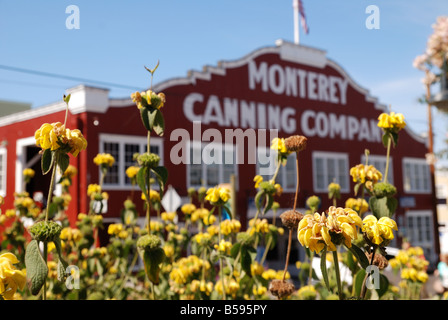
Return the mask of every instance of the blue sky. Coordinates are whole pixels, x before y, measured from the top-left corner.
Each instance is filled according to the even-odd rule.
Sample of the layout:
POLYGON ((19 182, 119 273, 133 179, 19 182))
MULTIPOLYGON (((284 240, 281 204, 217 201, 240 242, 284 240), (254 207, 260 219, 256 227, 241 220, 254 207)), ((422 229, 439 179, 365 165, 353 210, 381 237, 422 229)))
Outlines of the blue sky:
MULTIPOLYGON (((189 70, 201 70, 204 65, 216 65, 218 61, 238 59, 259 48, 274 45, 277 39, 294 40, 292 0, 180 0, 114 1, 94 0, 48 1, 0 0, 0 65, 4 65, 118 84, 141 89, 149 87, 149 75, 143 68, 143 64, 152 67, 160 60, 160 66, 154 77, 155 83, 176 77, 184 77, 189 70), (80 11, 80 30, 66 29, 66 19, 70 16, 65 12, 68 5, 77 5, 80 11)), ((431 26, 438 16, 448 15, 448 2, 444 0, 411 1, 407 0, 303 0, 310 32, 307 36, 301 29, 300 44, 325 50, 329 58, 339 63, 358 84, 367 89, 384 104, 392 106, 392 110, 404 113, 410 127, 418 134, 427 131, 427 108, 416 100, 425 93, 421 80, 423 72, 412 67, 413 59, 425 50, 427 40, 432 31, 431 26), (365 11, 368 5, 376 5, 380 11, 380 30, 369 30, 364 25, 369 15, 365 11)), ((80 82, 44 77, 0 69, 0 100, 28 102, 37 107, 60 100, 66 89, 80 82)), ((434 129, 436 137, 436 150, 443 148, 448 118, 434 109, 434 129)), ((109 87, 111 97, 128 97, 133 89, 127 88, 109 87)), ((433 93, 440 89, 434 86, 433 93)))

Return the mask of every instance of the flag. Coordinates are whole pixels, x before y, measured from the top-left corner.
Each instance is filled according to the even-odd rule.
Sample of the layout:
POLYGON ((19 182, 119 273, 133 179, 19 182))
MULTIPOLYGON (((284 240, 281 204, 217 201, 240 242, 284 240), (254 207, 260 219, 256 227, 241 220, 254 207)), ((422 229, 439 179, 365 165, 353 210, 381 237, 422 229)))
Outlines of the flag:
POLYGON ((306 19, 304 7, 302 1, 303 0, 299 0, 299 12, 301 19, 301 23, 302 27, 304 30, 307 35, 309 33, 309 29, 307 24, 306 19))

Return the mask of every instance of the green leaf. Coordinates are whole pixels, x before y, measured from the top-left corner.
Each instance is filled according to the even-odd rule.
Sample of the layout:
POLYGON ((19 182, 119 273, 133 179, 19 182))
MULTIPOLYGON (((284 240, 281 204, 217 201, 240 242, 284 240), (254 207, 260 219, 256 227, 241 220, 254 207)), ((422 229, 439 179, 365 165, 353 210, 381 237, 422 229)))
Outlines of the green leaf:
POLYGON ((40 252, 37 240, 32 240, 28 245, 25 252, 25 265, 27 270, 26 275, 27 283, 30 290, 33 295, 37 295, 41 289, 45 282, 47 277, 48 272, 48 268, 40 252))
POLYGON ((377 288, 376 290, 378 294, 378 295, 381 299, 381 296, 385 294, 388 290, 389 286, 389 281, 387 277, 383 274, 380 274, 380 282, 378 290, 377 288))
POLYGON ((392 198, 383 197, 379 198, 372 196, 369 200, 369 205, 374 216, 378 219, 382 217, 392 217, 398 205, 398 203, 397 199, 392 197, 392 198))
POLYGON ((254 199, 254 202, 257 209, 259 212, 261 209, 261 198, 264 194, 265 193, 264 190, 259 190, 254 199))
MULTIPOLYGON (((328 276, 326 262, 326 254, 327 252, 326 247, 324 247, 320 258, 320 264, 322 276, 325 284, 328 290, 331 291, 328 276)), ((312 267, 310 264, 310 268, 312 267)))
POLYGON ((45 149, 43 152, 41 160, 41 166, 43 175, 45 175, 52 169, 54 162, 55 159, 54 152, 53 152, 49 149, 45 149))
POLYGON ((68 104, 70 100, 71 96, 71 94, 67 95, 69 96, 65 96, 64 94, 63 99, 67 104, 68 104))
POLYGON ((274 200, 273 196, 270 194, 266 194, 266 204, 263 210, 262 215, 263 215, 267 212, 269 211, 273 204, 274 200))
POLYGON ((165 128, 165 124, 164 119, 162 112, 158 109, 156 109, 155 116, 153 124, 153 129, 155 133, 159 136, 163 136, 165 128))
MULTIPOLYGON (((146 167, 141 167, 138 172, 137 175, 137 183, 141 190, 146 196, 148 194, 146 184, 148 180, 147 177, 147 173, 148 171, 146 167)), ((148 199, 147 199, 148 201, 150 200, 148 199)))
POLYGON ((251 267, 252 261, 251 256, 246 245, 243 245, 241 248, 241 264, 242 270, 244 270, 245 271, 247 275, 252 276, 251 271, 251 267))
POLYGON ((159 275, 160 269, 159 265, 162 263, 165 258, 165 253, 163 249, 162 248, 158 248, 148 251, 144 251, 143 256, 143 258, 145 269, 146 274, 149 280, 156 285, 160 283, 159 275))
POLYGON ((59 237, 57 237, 53 242, 55 245, 56 251, 58 256, 58 260, 57 275, 59 281, 65 281, 66 277, 67 277, 66 272, 67 266, 68 268, 68 263, 63 259, 62 252, 61 241, 59 237))
POLYGON ((230 255, 232 258, 236 258, 238 254, 240 251, 241 247, 241 243, 237 242, 232 246, 232 247, 230 251, 230 255))
POLYGON ((152 127, 150 126, 148 110, 146 108, 142 108, 140 109, 141 117, 143 124, 148 131, 151 131, 152 129, 152 127))
POLYGON ((353 280, 353 284, 352 295, 359 298, 362 290, 363 283, 366 273, 367 272, 363 269, 360 269, 355 275, 353 280))
POLYGON ((58 164, 60 168, 62 174, 64 173, 69 165, 70 160, 68 154, 64 153, 60 153, 57 158, 58 160, 58 164))
POLYGON ((350 248, 346 247, 357 259, 363 269, 366 269, 369 265, 370 264, 363 250, 354 244, 352 243, 351 247, 350 248))
POLYGON ((383 146, 387 148, 389 139, 390 139, 390 136, 388 132, 385 132, 382 137, 382 140, 383 146))
POLYGON ((163 194, 165 189, 165 187, 168 177, 168 170, 163 166, 159 166, 155 168, 152 168, 151 171, 155 174, 160 188, 161 194, 163 194))

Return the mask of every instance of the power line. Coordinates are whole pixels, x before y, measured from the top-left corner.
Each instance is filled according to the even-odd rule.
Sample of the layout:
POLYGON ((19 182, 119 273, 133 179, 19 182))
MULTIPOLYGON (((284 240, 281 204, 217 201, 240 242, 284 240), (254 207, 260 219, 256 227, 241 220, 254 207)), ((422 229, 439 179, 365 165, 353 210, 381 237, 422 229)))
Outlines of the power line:
POLYGON ((88 79, 69 76, 51 73, 33 70, 15 67, 3 65, 0 65, 0 69, 2 69, 10 71, 19 72, 41 76, 56 78, 63 79, 80 82, 87 83, 85 82, 93 83, 110 87, 117 87, 126 89, 137 90, 141 89, 141 88, 108 82, 101 81, 88 79))

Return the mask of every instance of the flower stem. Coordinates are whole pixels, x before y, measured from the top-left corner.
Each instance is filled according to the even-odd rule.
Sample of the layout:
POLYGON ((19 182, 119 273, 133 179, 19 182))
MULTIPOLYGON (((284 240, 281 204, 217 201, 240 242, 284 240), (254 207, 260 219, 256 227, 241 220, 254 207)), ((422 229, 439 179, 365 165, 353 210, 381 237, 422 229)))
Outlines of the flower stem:
POLYGON ((386 161, 385 174, 384 172, 383 182, 386 183, 387 183, 388 171, 389 170, 390 154, 391 143, 392 137, 390 136, 389 135, 387 149, 386 161))
MULTIPOLYGON (((146 209, 147 230, 148 234, 150 234, 150 211, 151 207, 150 198, 150 171, 148 171, 147 176, 147 182, 148 189, 146 197, 147 208, 146 209)), ((150 153, 150 131, 148 131, 147 136, 147 150, 148 156, 150 153)))
POLYGON ((335 271, 338 289, 338 292, 339 300, 343 300, 342 284, 341 282, 339 266, 338 258, 338 254, 336 250, 334 251, 333 252, 333 262, 335 267, 335 271))
MULTIPOLYGON (((219 261, 221 278, 223 294, 223 300, 226 300, 226 293, 224 281, 224 277, 223 262, 221 255, 219 255, 219 261)), ((220 245, 222 237, 221 230, 221 224, 222 216, 221 218, 222 212, 221 214, 222 209, 220 205, 218 208, 219 229, 218 227, 218 246, 220 245)))
POLYGON ((58 159, 59 155, 57 151, 55 154, 55 162, 54 162, 52 171, 50 184, 49 188, 49 192, 47 198, 46 212, 45 217, 45 221, 48 221, 49 211, 49 209, 51 202, 54 186, 55 172, 56 174, 58 159))
POLYGON ((292 229, 289 229, 288 245, 287 250, 285 265, 282 279, 284 282, 286 275, 289 263, 290 251, 291 251, 292 233, 292 229))
MULTIPOLYGON (((362 288, 360 296, 364 301, 365 297, 367 290, 367 278, 372 274, 370 273, 366 273, 366 274, 363 281, 362 288)), ((375 245, 372 249, 372 254, 371 258, 370 265, 373 265, 374 258, 375 256, 376 247, 375 245)))

